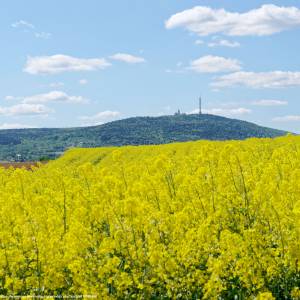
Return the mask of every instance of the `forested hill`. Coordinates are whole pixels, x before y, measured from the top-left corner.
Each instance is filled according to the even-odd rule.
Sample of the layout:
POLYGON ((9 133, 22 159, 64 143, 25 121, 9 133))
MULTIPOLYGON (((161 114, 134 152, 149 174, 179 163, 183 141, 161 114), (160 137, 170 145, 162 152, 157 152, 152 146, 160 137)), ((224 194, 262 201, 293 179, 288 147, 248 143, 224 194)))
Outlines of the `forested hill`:
POLYGON ((38 160, 42 158, 52 158, 58 156, 66 149, 72 147, 89 147, 110 146, 133 145, 160 144, 182 141, 201 140, 199 139, 216 140, 245 139, 252 137, 273 137, 285 135, 286 132, 259 126, 255 124, 239 120, 212 115, 205 114, 201 115, 190 115, 182 114, 180 115, 154 117, 135 117, 116 121, 97 126, 90 127, 68 128, 58 128, 22 129, 0 130, 0 161, 8 161, 17 159, 24 160, 38 160))

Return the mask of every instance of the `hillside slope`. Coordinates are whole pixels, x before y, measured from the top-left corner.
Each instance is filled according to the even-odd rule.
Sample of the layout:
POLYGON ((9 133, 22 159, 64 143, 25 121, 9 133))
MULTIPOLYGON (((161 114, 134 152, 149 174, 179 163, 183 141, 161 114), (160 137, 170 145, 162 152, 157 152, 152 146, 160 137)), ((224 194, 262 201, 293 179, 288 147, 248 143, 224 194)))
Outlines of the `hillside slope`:
POLYGON ((251 137, 273 137, 285 135, 286 132, 259 126, 248 122, 212 115, 184 115, 179 115, 155 117, 137 117, 120 120, 97 126, 90 127, 70 128, 65 129, 55 128, 4 130, 0 130, 0 160, 15 160, 18 154, 20 159, 27 160, 37 160, 43 157, 54 157, 59 156, 62 152, 71 147, 89 147, 110 146, 133 145, 160 144, 183 141, 188 141, 205 139, 210 140, 216 140, 245 139, 251 137))

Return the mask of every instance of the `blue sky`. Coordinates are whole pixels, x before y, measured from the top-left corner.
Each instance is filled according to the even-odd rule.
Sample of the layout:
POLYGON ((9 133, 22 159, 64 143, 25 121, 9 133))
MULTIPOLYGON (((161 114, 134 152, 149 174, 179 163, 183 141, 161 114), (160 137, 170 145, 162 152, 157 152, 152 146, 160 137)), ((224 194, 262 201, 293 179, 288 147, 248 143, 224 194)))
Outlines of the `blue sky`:
POLYGON ((133 0, 87 1, 30 0, 24 1, 4 0, 0 13, 0 36, 1 40, 0 73, 0 128, 39 127, 66 127, 99 124, 116 119, 134 116, 173 114, 178 108, 185 113, 197 112, 197 97, 202 94, 205 112, 251 121, 266 126, 300 132, 300 2, 295 0, 273 1, 228 1, 133 0))

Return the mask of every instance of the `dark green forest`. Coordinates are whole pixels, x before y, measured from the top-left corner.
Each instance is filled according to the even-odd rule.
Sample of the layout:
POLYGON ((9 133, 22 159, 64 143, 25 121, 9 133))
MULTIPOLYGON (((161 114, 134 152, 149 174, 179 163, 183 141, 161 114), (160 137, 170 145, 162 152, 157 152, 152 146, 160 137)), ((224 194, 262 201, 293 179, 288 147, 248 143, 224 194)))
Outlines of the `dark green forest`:
POLYGON ((93 127, 63 128, 15 129, 7 130, 0 130, 0 161, 12 161, 16 160, 27 161, 32 161, 50 159, 60 156, 65 150, 71 147, 88 147, 111 146, 134 145, 161 144, 175 142, 198 140, 241 140, 252 137, 274 137, 283 135, 287 132, 259 126, 255 124, 244 121, 206 114, 198 115, 189 115, 181 114, 177 115, 156 117, 135 117, 116 121, 93 127))

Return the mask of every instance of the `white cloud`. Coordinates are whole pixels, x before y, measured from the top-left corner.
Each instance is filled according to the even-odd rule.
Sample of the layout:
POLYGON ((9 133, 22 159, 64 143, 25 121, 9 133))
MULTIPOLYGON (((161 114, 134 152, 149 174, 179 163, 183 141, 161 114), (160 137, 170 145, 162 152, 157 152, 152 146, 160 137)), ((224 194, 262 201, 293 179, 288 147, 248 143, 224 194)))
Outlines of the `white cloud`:
POLYGON ((7 97, 6 95, 4 99, 7 101, 12 101, 19 100, 22 98, 18 97, 17 97, 9 95, 7 97))
POLYGON ((53 102, 76 103, 87 103, 89 100, 81 96, 71 96, 64 92, 60 91, 50 91, 52 92, 41 94, 39 94, 23 98, 23 103, 30 104, 36 104, 41 103, 39 104, 53 102))
POLYGON ((279 122, 300 122, 300 115, 288 115, 286 116, 273 118, 272 121, 279 122))
POLYGON ((31 74, 56 74, 64 72, 87 71, 93 71, 101 69, 105 69, 111 65, 106 59, 102 58, 94 58, 88 59, 78 58, 70 56, 57 54, 59 55, 48 56, 44 56, 30 57, 27 58, 26 66, 24 68, 24 72, 31 74))
POLYGON ((10 101, 14 100, 15 99, 14 96, 5 96, 5 100, 10 101))
POLYGON ((79 82, 80 85, 86 85, 88 82, 88 80, 86 79, 80 79, 79 82))
POLYGON ((46 115, 54 111, 45 106, 41 104, 29 104, 21 103, 23 104, 18 104, 13 106, 7 107, 0 107, 0 115, 10 116, 29 115, 46 115))
POLYGON ((52 82, 54 83, 51 83, 50 82, 49 87, 54 88, 56 88, 64 86, 64 83, 60 82, 52 82))
POLYGON ((195 41, 195 44, 198 45, 203 45, 204 43, 204 41, 199 39, 195 41))
POLYGON ((17 21, 11 24, 12 27, 17 28, 24 27, 22 28, 27 28, 34 29, 35 27, 34 25, 28 22, 23 20, 18 20, 20 21, 17 21))
POLYGON ((123 53, 118 53, 111 56, 110 57, 111 59, 120 61, 125 62, 131 64, 141 63, 145 62, 145 59, 142 57, 134 56, 129 54, 123 53))
POLYGON ((51 33, 43 32, 35 32, 35 34, 34 34, 36 38, 45 39, 50 39, 52 35, 51 33))
POLYGON ((300 72, 295 72, 274 71, 270 72, 237 72, 229 74, 224 75, 217 78, 215 80, 211 85, 217 88, 235 86, 244 86, 252 88, 279 88, 300 86, 300 72))
MULTIPOLYGON (((218 115, 225 116, 237 116, 249 114, 252 112, 252 111, 253 110, 242 107, 237 107, 239 108, 220 108, 202 109, 202 111, 203 113, 208 114, 218 115)), ((196 109, 189 113, 194 114, 195 114, 199 113, 199 109, 196 109)))
POLYGON ((185 69, 181 69, 179 68, 177 69, 165 69, 165 73, 182 74, 186 72, 185 69))
POLYGON ((47 39, 51 38, 52 34, 47 32, 36 32, 35 30, 35 26, 32 24, 28 22, 23 20, 20 20, 10 25, 14 28, 24 29, 25 32, 31 32, 36 38, 43 39, 47 39))
POLYGON ((220 39, 222 40, 218 40, 214 42, 208 43, 208 47, 221 47, 219 46, 234 48, 236 47, 240 47, 241 46, 239 42, 226 40, 224 39, 220 39))
POLYGON ((296 7, 282 7, 271 4, 266 4, 257 9, 250 10, 244 13, 226 11, 225 9, 215 9, 203 6, 197 6, 191 9, 185 10, 173 15, 166 21, 165 25, 167 29, 182 27, 201 36, 205 36, 213 34, 223 34, 231 36, 260 36, 269 35, 277 33, 300 26, 300 10, 296 7))
POLYGON ((263 100, 258 100, 253 102, 252 105, 259 106, 283 106, 288 104, 288 102, 287 101, 279 100, 275 100, 261 99, 263 100))
POLYGON ((16 129, 33 128, 37 128, 35 127, 30 125, 17 123, 2 123, 4 124, 0 124, 0 129, 16 129))
POLYGON ((121 113, 117 111, 111 111, 107 110, 109 111, 103 111, 91 116, 82 116, 78 119, 82 121, 82 125, 86 126, 93 125, 99 125, 109 121, 115 120, 117 118, 121 115, 121 113))
POLYGON ((238 60, 227 58, 217 56, 207 55, 209 56, 204 56, 198 59, 191 62, 190 65, 190 69, 200 73, 211 73, 224 72, 228 72, 237 71, 241 69, 241 64, 238 60))

